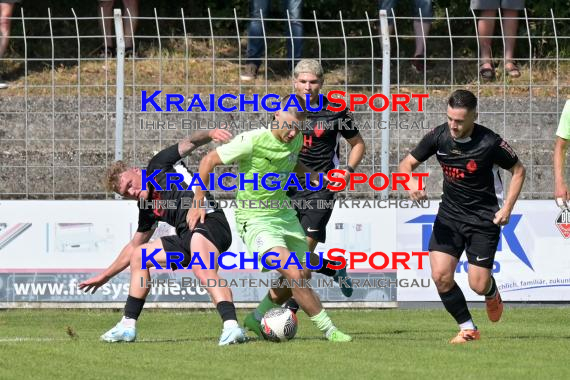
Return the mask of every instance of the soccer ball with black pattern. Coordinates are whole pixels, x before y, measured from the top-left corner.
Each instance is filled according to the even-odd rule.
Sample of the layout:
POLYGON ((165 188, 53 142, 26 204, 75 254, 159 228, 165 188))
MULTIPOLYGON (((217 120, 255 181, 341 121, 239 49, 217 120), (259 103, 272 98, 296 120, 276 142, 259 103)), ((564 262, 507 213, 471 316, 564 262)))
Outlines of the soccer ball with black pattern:
POLYGON ((287 308, 273 308, 265 313, 265 314, 261 321, 261 330, 264 337, 268 340, 274 342, 284 342, 293 339, 297 331, 298 322, 297 317, 292 311, 287 308))

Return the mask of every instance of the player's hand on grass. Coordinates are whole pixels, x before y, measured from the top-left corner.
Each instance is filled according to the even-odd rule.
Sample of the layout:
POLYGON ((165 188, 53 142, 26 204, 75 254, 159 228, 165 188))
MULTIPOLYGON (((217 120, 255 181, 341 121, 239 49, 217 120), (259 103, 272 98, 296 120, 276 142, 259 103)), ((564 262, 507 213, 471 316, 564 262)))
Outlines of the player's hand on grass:
POLYGON ((194 198, 193 207, 189 209, 187 215, 186 220, 189 230, 191 231, 195 228, 198 223, 204 223, 206 213, 206 209, 198 206, 203 203, 204 199, 205 198, 199 199, 194 198))
POLYGON ((79 289, 82 290, 87 293, 91 291, 91 294, 94 294, 96 290, 109 281, 109 277, 103 274, 98 274, 100 275, 95 276, 84 281, 79 284, 79 289))
POLYGON ((556 183, 555 188, 555 199, 556 203, 560 208, 565 209, 569 208, 568 202, 570 201, 570 193, 569 193, 567 185, 564 183, 556 183))
POLYGON ((511 211, 503 207, 498 211, 496 212, 495 217, 493 221, 494 224, 501 226, 508 224, 510 219, 511 211))
POLYGON ((230 141, 233 136, 232 135, 228 130, 222 129, 213 129, 215 130, 211 130, 208 134, 212 141, 217 143, 222 142, 226 142, 230 141))

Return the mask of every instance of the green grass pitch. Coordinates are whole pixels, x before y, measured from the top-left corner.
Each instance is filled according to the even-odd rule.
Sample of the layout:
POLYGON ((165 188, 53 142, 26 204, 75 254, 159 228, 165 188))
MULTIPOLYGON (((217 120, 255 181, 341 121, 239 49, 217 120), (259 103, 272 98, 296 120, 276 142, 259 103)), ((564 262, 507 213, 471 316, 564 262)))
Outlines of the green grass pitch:
MULTIPOLYGON (((487 320, 484 309, 471 310, 482 335, 482 340, 458 346, 448 345, 448 340, 457 333, 456 325, 443 309, 343 310, 331 310, 330 314, 337 326, 353 336, 354 342, 342 344, 326 342, 303 313, 299 313, 299 330, 294 340, 286 343, 255 341, 241 345, 217 347, 221 324, 217 313, 180 310, 144 310, 137 325, 138 339, 136 343, 109 344, 98 341, 99 336, 114 325, 121 316, 121 311, 80 310, 0 310, 0 379, 51 378, 96 379, 117 378, 197 379, 202 378, 229 379, 359 379, 363 378, 386 379, 428 378, 441 379, 557 379, 570 378, 569 354, 570 350, 569 308, 511 308, 507 306, 501 322, 493 325, 487 320)), ((242 321, 246 312, 240 311, 238 316, 242 321)))

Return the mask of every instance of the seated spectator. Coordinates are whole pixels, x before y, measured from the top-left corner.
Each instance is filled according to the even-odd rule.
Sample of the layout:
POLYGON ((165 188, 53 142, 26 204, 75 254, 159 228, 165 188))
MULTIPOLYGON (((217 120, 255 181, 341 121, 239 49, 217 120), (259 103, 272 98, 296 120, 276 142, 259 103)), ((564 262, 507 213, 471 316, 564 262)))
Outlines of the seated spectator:
POLYGON ((479 18, 477 27, 480 43, 480 57, 482 61, 480 68, 480 75, 483 80, 494 80, 496 76, 495 72, 495 68, 492 61, 491 38, 494 34, 495 21, 493 18, 497 17, 497 9, 502 9, 501 13, 503 24, 505 47, 505 74, 513 78, 521 77, 521 73, 514 59, 514 54, 518 24, 518 14, 519 10, 524 9, 524 0, 471 0, 471 8, 479 11, 479 18))
MULTIPOLYGON (((424 72, 424 58, 425 54, 424 47, 424 37, 428 37, 432 21, 433 13, 432 0, 414 0, 414 17, 417 18, 413 23, 415 38, 415 47, 414 58, 412 61, 412 67, 416 72, 420 73, 424 72), (422 21, 420 21, 420 9, 423 22, 423 31, 422 28, 422 21)), ((397 6, 397 0, 379 0, 379 10, 387 10, 387 14, 389 23, 389 33, 393 35, 394 29, 394 21, 392 17, 392 9, 397 6)))
MULTIPOLYGON (((0 0, 0 60, 3 56, 8 46, 10 34, 11 20, 12 15, 15 4, 20 2, 20 0, 0 0)), ((0 89, 3 89, 9 87, 0 76, 0 89)))
MULTIPOLYGON (((248 29, 248 40, 246 64, 240 76, 243 81, 254 80, 257 76, 258 69, 261 64, 261 58, 264 54, 265 45, 261 20, 261 12, 265 20, 269 16, 270 0, 250 0, 250 16, 251 20, 248 29)), ((289 22, 285 20, 285 34, 287 38, 287 55, 292 72, 294 66, 300 59, 302 55, 302 45, 303 27, 301 22, 302 0, 282 0, 283 18, 287 20, 287 11, 289 12, 289 16, 293 38, 291 38, 289 26, 289 22)), ((266 35, 269 31, 265 28, 266 35)))
MULTIPOLYGON (((114 45, 115 38, 113 24, 114 26, 113 11, 115 0, 99 0, 98 13, 99 11, 99 17, 103 16, 104 20, 100 18, 101 32, 105 34, 105 38, 106 42, 101 49, 98 55, 103 58, 106 56, 109 57, 114 57, 116 54, 116 49, 114 45)), ((138 23, 139 11, 139 0, 123 0, 125 10, 123 13, 123 28, 125 35, 125 56, 133 56, 133 43, 138 23)))

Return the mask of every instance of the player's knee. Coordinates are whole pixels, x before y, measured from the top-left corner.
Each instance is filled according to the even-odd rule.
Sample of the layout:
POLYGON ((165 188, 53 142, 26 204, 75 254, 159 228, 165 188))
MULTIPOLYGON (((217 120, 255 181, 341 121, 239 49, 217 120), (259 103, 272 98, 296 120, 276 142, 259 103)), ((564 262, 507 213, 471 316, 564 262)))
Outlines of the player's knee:
POLYGON ((283 272, 283 274, 289 281, 294 280, 299 281, 306 278, 303 270, 295 269, 288 269, 283 272))
POLYGON ((192 271, 193 271, 194 276, 199 280, 201 285, 203 286, 207 286, 209 278, 210 279, 214 279, 215 277, 212 272, 208 270, 204 270, 200 268, 193 267, 192 271))
POLYGON ((454 281, 453 276, 447 273, 441 272, 433 272, 432 274, 432 278, 439 292, 445 292, 449 290, 453 287, 454 281))
POLYGON ((142 257, 141 250, 142 246, 140 246, 131 251, 130 258, 130 263, 131 267, 134 267, 141 268, 142 262, 142 257))
POLYGON ((485 295, 487 288, 487 281, 483 281, 479 280, 480 281, 470 281, 469 283, 470 287, 473 291, 479 295, 485 295))

